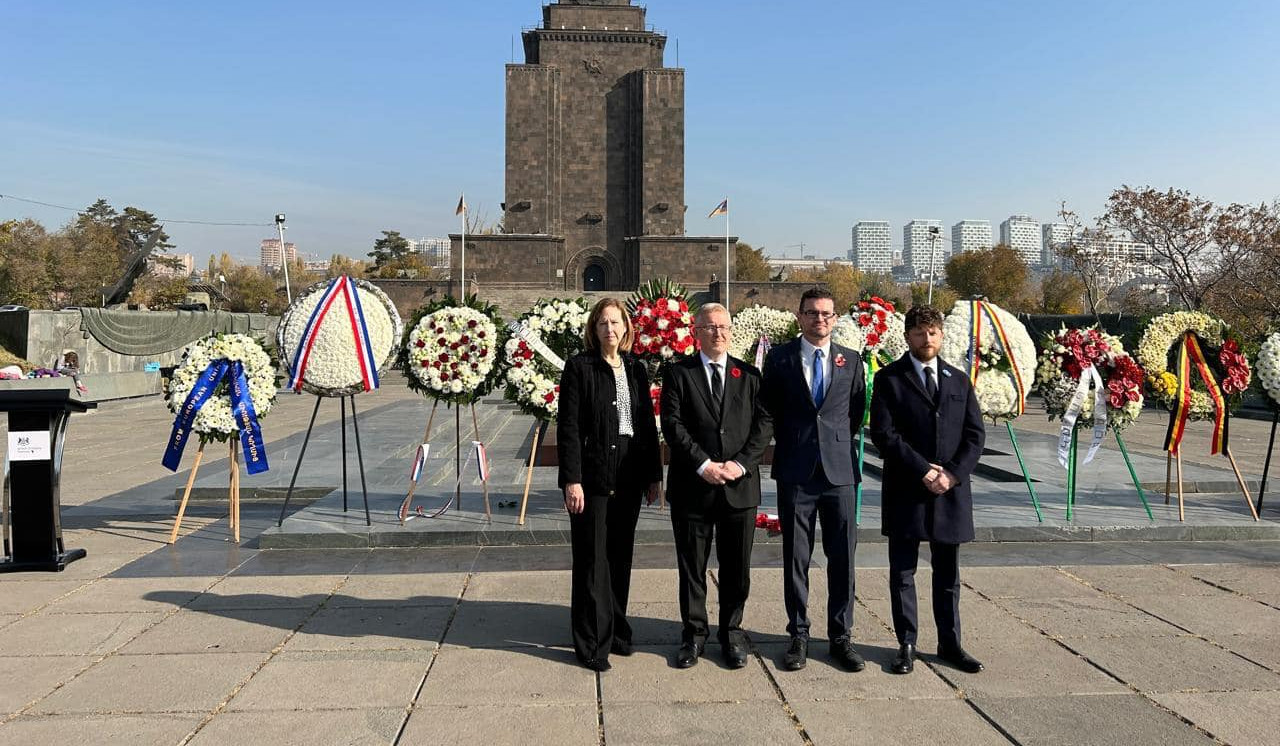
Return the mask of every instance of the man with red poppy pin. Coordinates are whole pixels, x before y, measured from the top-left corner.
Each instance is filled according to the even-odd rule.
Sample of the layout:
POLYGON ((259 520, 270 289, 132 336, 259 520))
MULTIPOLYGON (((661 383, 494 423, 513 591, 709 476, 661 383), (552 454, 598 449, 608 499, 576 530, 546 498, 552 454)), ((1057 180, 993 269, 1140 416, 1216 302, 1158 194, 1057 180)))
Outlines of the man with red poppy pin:
POLYGON ((694 319, 694 333, 702 351, 666 367, 660 405, 662 430, 671 453, 667 488, 677 554, 682 641, 675 660, 677 668, 690 668, 698 662, 709 634, 706 570, 713 541, 718 551, 719 612, 718 636, 727 666, 736 669, 746 666, 748 650, 741 625, 750 585, 750 565, 757 509, 761 498, 758 468, 772 433, 769 415, 759 400, 762 378, 755 368, 727 354, 732 334, 730 314, 721 304, 703 304, 694 319))
POLYGON ((856 485, 861 478, 857 463, 855 434, 860 430, 865 407, 865 374, 856 351, 835 344, 831 338, 837 316, 833 296, 826 289, 814 288, 802 294, 798 316, 802 337, 772 348, 764 364, 764 399, 774 421, 775 449, 771 473, 777 483, 779 516, 783 536, 784 598, 791 641, 781 663, 785 670, 799 670, 807 664, 810 623, 807 610, 809 584, 808 573, 818 523, 822 528, 822 543, 828 566, 827 630, 832 658, 847 670, 861 671, 866 663, 852 643, 856 533, 854 506, 856 485))

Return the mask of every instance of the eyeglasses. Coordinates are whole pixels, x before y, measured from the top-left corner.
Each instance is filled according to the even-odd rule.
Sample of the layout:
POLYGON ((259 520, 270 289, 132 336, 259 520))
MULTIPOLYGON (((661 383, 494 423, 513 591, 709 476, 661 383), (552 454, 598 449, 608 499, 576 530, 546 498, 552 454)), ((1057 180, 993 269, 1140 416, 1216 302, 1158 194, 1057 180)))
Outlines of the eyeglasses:
POLYGON ((828 312, 813 310, 804 310, 801 314, 810 319, 816 319, 829 320, 835 317, 837 314, 833 312, 828 312))
POLYGON ((733 329, 732 325, 700 325, 695 327, 700 330, 709 332, 713 334, 719 334, 721 333, 726 334, 730 333, 733 329))

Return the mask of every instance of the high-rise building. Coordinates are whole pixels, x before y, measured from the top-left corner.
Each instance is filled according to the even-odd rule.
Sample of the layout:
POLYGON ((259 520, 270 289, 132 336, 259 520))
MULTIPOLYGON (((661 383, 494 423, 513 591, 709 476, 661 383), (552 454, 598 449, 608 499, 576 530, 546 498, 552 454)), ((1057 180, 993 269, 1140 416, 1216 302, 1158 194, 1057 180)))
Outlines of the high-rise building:
POLYGON ((447 238, 422 238, 417 240, 409 240, 411 252, 421 254, 429 266, 435 268, 446 268, 450 267, 451 251, 451 241, 447 238))
MULTIPOLYGON (((283 267, 283 263, 280 239, 263 239, 260 244, 260 267, 268 269, 279 269, 283 267)), ((297 261, 297 248, 293 242, 286 242, 285 247, 289 262, 297 261)))
POLYGON ((1040 224, 1033 218, 1027 215, 1012 215, 1000 225, 1000 242, 1013 248, 1027 265, 1033 266, 1041 264, 1043 256, 1043 245, 1040 224))
POLYGON ((965 252, 985 250, 991 248, 993 244, 993 230, 990 222, 981 220, 962 220, 951 227, 951 254, 959 254, 965 252))
POLYGON ((903 229, 903 262, 910 267, 912 273, 918 277, 927 276, 932 261, 935 276, 939 275, 949 255, 948 250, 942 239, 942 224, 940 220, 916 219, 906 224, 903 229))
POLYGON ((892 270, 891 230, 888 221, 859 221, 852 229, 852 244, 849 254, 849 259, 855 268, 863 272, 872 272, 885 273, 892 270))
POLYGON ((1064 223, 1047 223, 1042 225, 1042 263, 1046 266, 1057 266, 1061 264, 1059 253, 1059 249, 1071 240, 1071 227, 1064 223))

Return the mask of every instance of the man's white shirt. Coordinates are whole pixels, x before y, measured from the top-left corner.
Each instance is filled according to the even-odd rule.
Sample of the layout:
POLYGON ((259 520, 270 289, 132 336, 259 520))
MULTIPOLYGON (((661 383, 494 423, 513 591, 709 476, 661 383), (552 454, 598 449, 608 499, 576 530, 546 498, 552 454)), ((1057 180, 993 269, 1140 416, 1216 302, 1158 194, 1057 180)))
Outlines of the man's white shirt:
POLYGON ((824 397, 829 391, 832 381, 834 370, 834 364, 831 353, 831 345, 829 336, 824 346, 819 347, 815 346, 802 336, 801 343, 802 369, 806 384, 806 388, 812 391, 812 385, 814 354, 815 350, 821 349, 822 353, 824 397))
MULTIPOLYGON (((709 391, 715 391, 711 384, 712 378, 712 363, 716 363, 719 367, 719 371, 721 379, 721 406, 723 406, 723 399, 726 389, 728 356, 726 352, 719 359, 713 360, 704 353, 700 352, 701 367, 706 378, 709 391)), ((701 476, 712 462, 707 458, 697 469, 697 474, 701 476)), ((739 463, 734 461, 742 476, 746 474, 745 468, 739 463)))

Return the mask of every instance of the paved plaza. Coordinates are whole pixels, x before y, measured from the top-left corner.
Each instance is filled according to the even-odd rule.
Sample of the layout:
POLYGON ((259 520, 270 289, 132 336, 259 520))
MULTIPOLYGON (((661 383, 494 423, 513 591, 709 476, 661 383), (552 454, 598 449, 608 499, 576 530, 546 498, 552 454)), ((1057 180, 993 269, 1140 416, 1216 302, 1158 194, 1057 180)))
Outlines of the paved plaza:
MULTIPOLYGON (((496 506, 521 496, 531 420, 494 401, 478 406, 477 421, 492 449, 494 525, 483 523, 475 480, 464 479, 463 511, 397 526, 386 503, 402 491, 429 406, 393 386, 358 400, 365 469, 379 532, 366 530, 354 452, 349 469, 348 511, 343 518, 337 402, 324 402, 299 480, 303 488, 289 521, 330 514, 328 541, 300 529, 316 549, 262 549, 275 523, 315 400, 284 395, 265 423, 271 472, 245 479, 242 542, 231 542, 225 510, 226 450, 210 450, 177 545, 166 545, 184 472, 170 474, 157 463, 172 420, 158 399, 111 403, 72 421, 62 487, 67 546, 87 548, 89 556, 61 572, 0 575, 0 744, 288 744, 825 744, 911 742, 970 744, 1271 744, 1280 730, 1280 541, 1267 538, 1280 513, 1269 506, 1255 524, 1238 492, 1216 491, 1233 479, 1193 431, 1184 465, 1204 491, 1187 493, 1187 522, 1153 492, 1149 521, 1111 443, 1083 480, 1079 515, 1066 522, 1061 470, 1050 458, 1052 424, 1031 413, 1017 424, 1038 483, 1045 521, 1037 521, 1022 482, 1008 478, 1007 436, 992 428, 990 470, 981 477, 980 531, 1028 540, 979 542, 962 549, 964 643, 988 668, 969 676, 933 659, 933 630, 922 624, 922 663, 907 677, 887 672, 897 646, 889 625, 885 544, 878 542, 879 482, 869 480, 857 564, 856 642, 869 661, 861 674, 836 668, 819 639, 803 672, 779 670, 785 643, 779 544, 760 533, 745 624, 754 656, 743 671, 724 667, 717 645, 690 671, 673 668, 679 632, 674 556, 663 512, 646 508, 631 589, 637 652, 600 675, 575 664, 568 631, 569 550, 551 540, 558 517, 552 467, 535 469, 529 521, 520 528, 513 509, 496 506), (399 547, 373 546, 398 532, 436 533, 399 547)), ((1143 482, 1163 486, 1162 417, 1151 410, 1126 438, 1143 482)), ((432 438, 434 453, 416 503, 436 508, 454 485, 451 429, 432 438)), ((1269 423, 1238 420, 1232 426, 1233 449, 1251 482, 1259 478, 1269 423)), ((820 619, 826 578, 818 554, 810 603, 820 619)))

